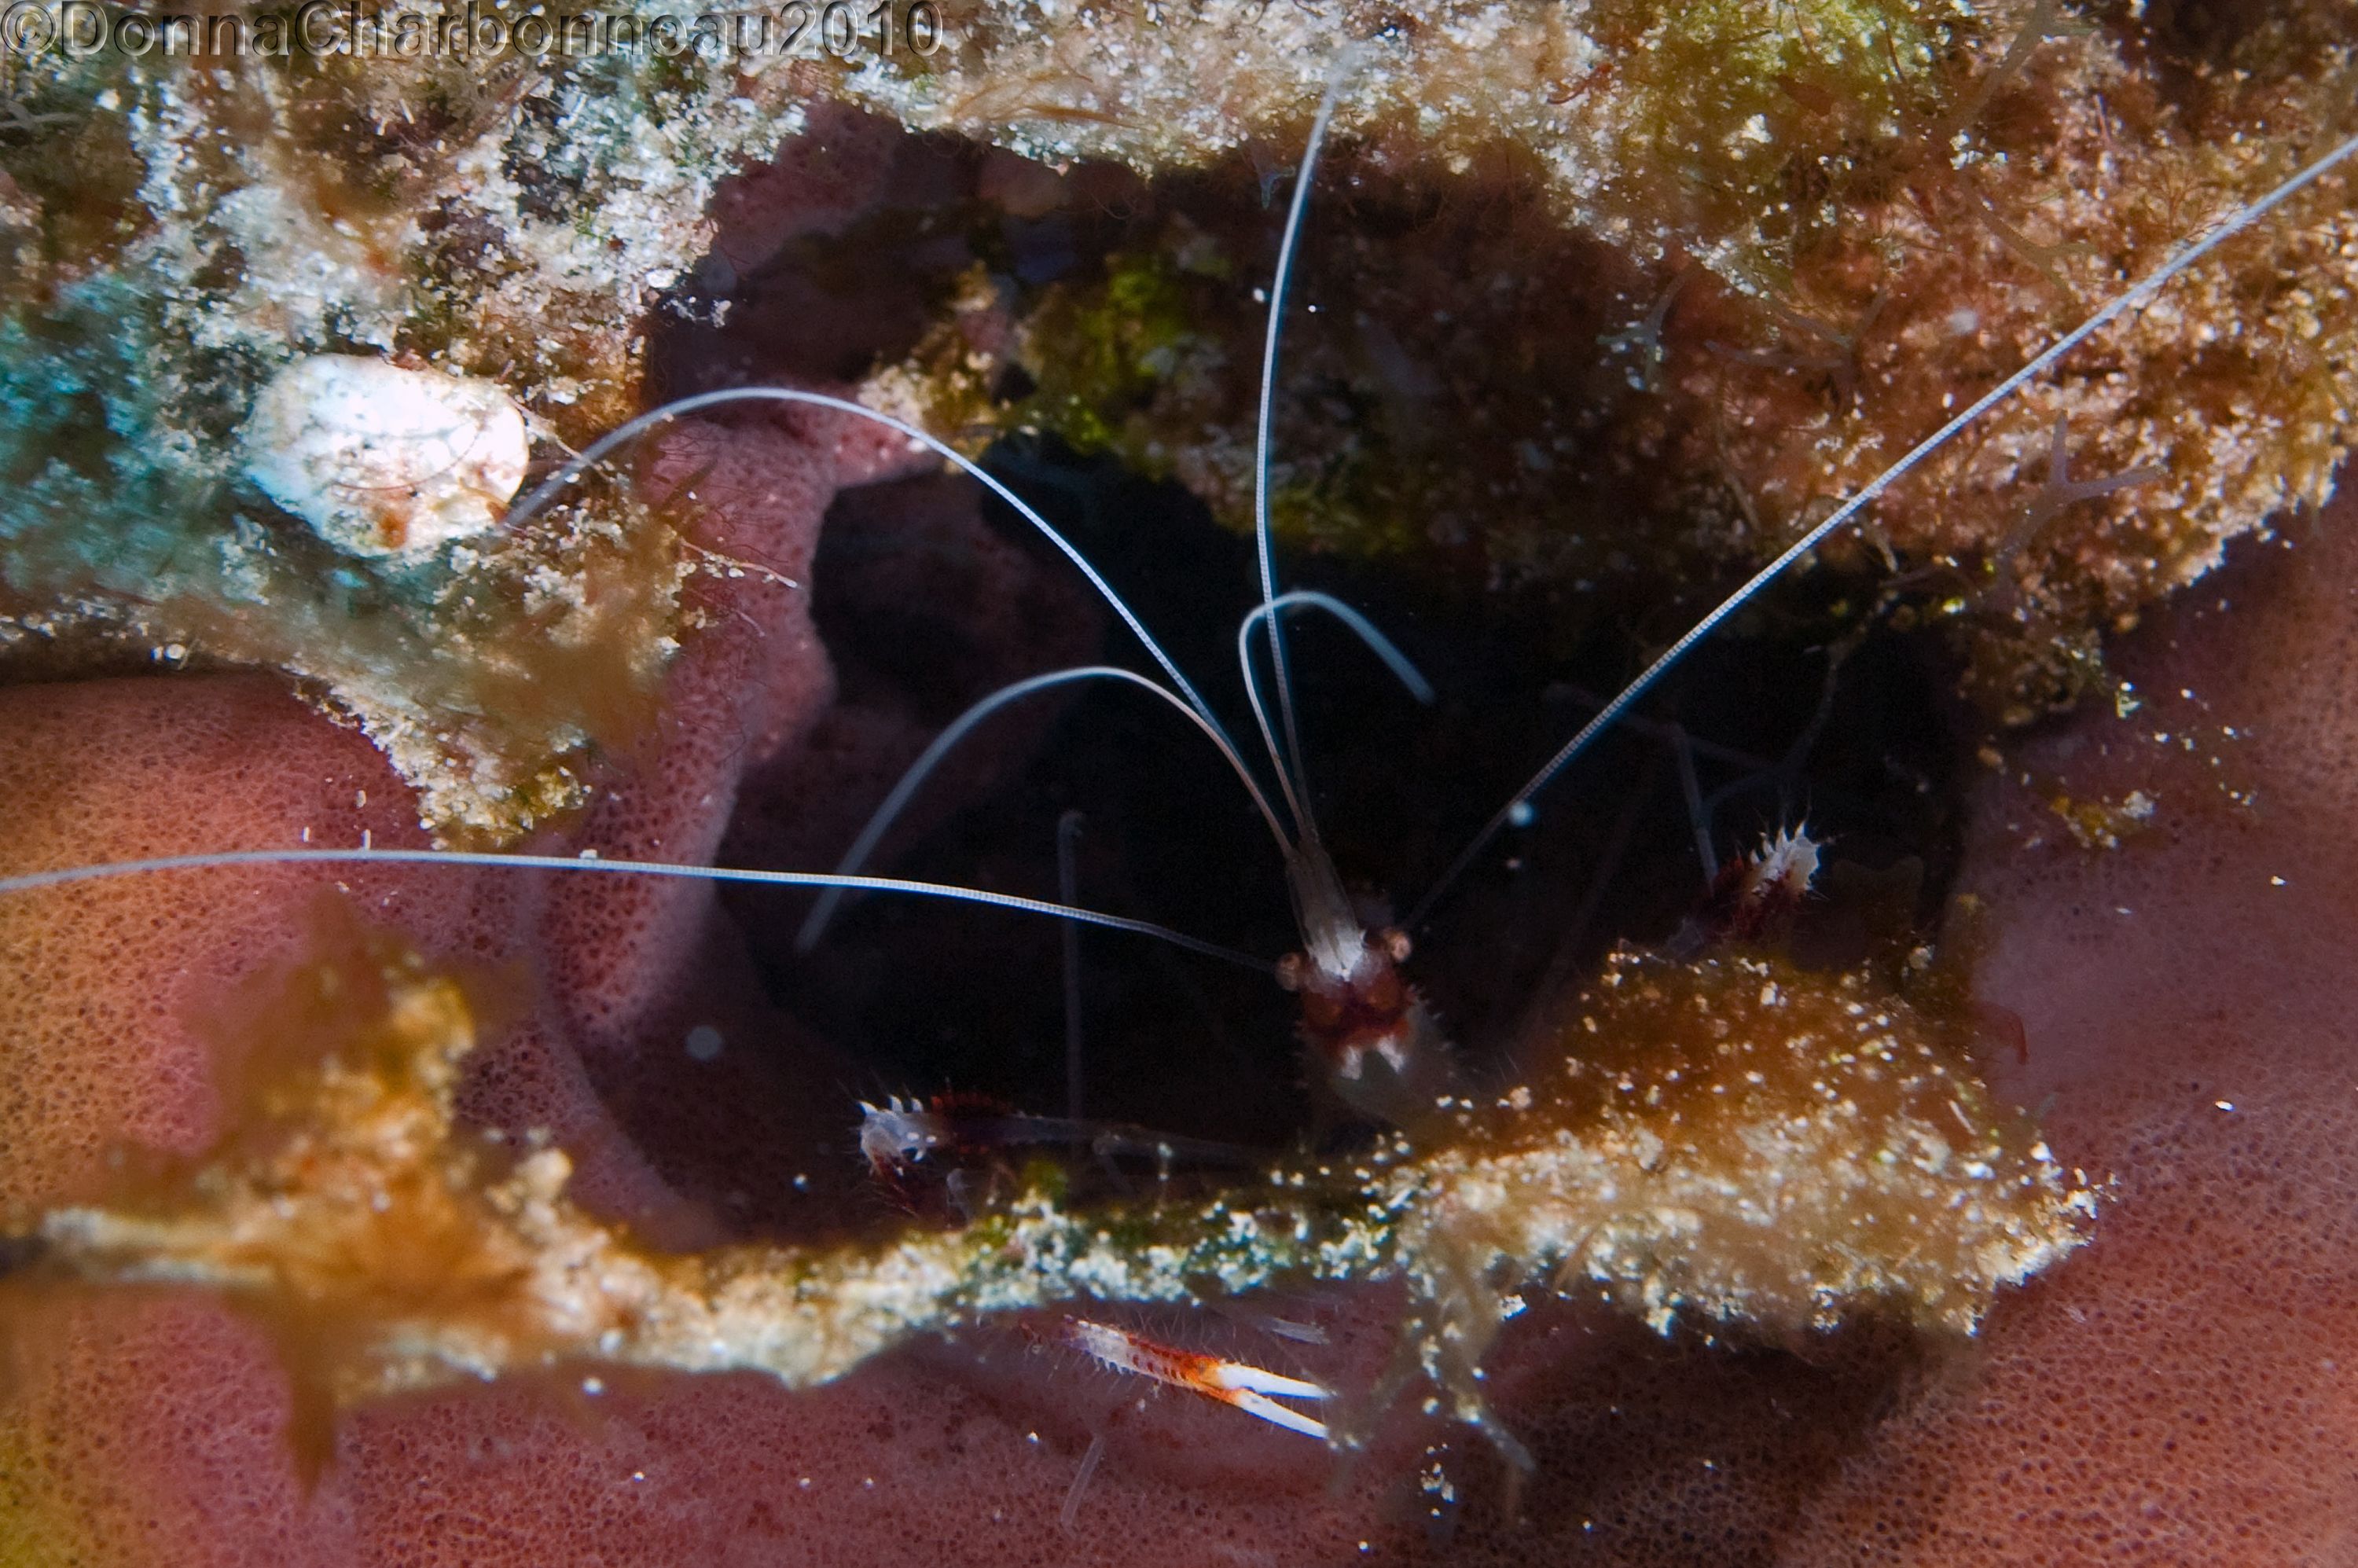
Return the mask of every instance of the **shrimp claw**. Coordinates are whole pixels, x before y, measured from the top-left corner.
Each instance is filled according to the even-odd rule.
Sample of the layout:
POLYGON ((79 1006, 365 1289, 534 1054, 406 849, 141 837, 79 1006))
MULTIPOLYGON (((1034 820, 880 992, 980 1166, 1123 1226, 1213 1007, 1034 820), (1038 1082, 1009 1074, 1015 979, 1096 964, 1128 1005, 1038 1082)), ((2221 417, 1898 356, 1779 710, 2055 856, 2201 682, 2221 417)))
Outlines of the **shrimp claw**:
POLYGON ((1168 1386, 1187 1390, 1238 1409, 1280 1427, 1325 1442, 1328 1436, 1327 1424, 1277 1400, 1322 1400, 1332 1397, 1324 1386, 1243 1363, 1172 1346, 1114 1325, 1067 1316, 1061 1321, 1057 1341, 1112 1369, 1139 1375, 1168 1386))

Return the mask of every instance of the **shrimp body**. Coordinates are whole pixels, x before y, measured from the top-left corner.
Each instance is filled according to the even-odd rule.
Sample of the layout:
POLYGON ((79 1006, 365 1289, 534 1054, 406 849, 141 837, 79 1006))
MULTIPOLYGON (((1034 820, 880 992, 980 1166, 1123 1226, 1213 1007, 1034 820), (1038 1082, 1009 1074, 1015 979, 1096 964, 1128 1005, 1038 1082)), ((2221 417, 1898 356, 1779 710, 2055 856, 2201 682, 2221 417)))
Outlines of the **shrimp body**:
POLYGON ((881 1106, 861 1101, 862 1119, 859 1138, 860 1152, 880 1177, 919 1161, 943 1145, 949 1136, 939 1114, 917 1102, 892 1096, 881 1106))
POLYGON ((1277 1400, 1323 1400, 1331 1395, 1323 1386, 1234 1360, 1185 1350, 1110 1325, 1067 1316, 1062 1320, 1057 1340, 1109 1368, 1141 1376, 1158 1383, 1192 1391, 1290 1431, 1323 1440, 1330 1434, 1326 1423, 1277 1400))

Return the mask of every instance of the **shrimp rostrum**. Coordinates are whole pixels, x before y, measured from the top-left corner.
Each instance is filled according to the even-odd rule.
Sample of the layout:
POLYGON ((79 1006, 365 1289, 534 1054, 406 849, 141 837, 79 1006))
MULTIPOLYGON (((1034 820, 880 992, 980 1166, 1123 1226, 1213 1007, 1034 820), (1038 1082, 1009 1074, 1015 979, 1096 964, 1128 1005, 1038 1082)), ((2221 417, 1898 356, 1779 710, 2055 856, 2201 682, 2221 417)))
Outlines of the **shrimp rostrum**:
MULTIPOLYGON (((452 1093, 485 1017, 473 982, 424 963, 394 936, 358 932, 275 983, 346 997, 334 1049, 283 1073, 200 1166, 148 1179, 114 1201, 24 1217, 8 1254, 16 1266, 88 1281, 194 1283, 269 1302, 271 1321, 303 1323, 341 1400, 572 1361, 687 1370, 756 1369, 796 1388, 839 1378, 893 1346, 1006 1313, 1059 1311, 1067 1344, 1104 1364, 1209 1394, 1293 1430, 1343 1442, 1359 1434, 1298 1409, 1326 1391, 1300 1379, 1173 1350, 1074 1315, 1093 1303, 1189 1303, 1310 1281, 1404 1281, 1409 1303, 1397 1366, 1515 1459, 1524 1456, 1486 1400, 1482 1371, 1500 1330, 1534 1287, 1604 1300, 1663 1332, 1679 1323, 1779 1337, 1879 1310, 1934 1332, 1972 1333, 2001 1287, 2029 1278, 2083 1242, 2096 1206, 2087 1177, 2060 1167, 2028 1118, 1998 1103, 1974 1066, 1965 1023, 1865 972, 1816 972, 1725 936, 1676 957, 1621 948, 1589 983, 1552 1004, 1511 1077, 1477 1083, 1404 974, 1410 941, 1356 909, 1311 815, 1284 654, 1284 617, 1312 608, 1337 615, 1415 691, 1422 680, 1357 612, 1324 594, 1278 591, 1268 524, 1268 414, 1289 266, 1332 90, 1294 191, 1271 298, 1262 378, 1258 532, 1260 601, 1238 631, 1238 659, 1276 788, 1270 789, 1194 686, 1083 556, 1003 484, 931 437, 844 400, 784 387, 709 392, 641 416, 579 455, 520 504, 526 514, 658 421, 732 401, 819 405, 888 425, 965 468, 1062 549, 1146 648, 1163 678, 1107 665, 1049 673, 994 693, 944 731, 833 874, 371 849, 265 851, 38 871, 0 878, 0 894, 106 876, 255 861, 445 860, 948 896, 1156 935, 1228 958, 1226 948, 1091 910, 860 873, 860 866, 933 762, 1001 706, 1057 685, 1100 679, 1146 688, 1217 746, 1281 848, 1302 945, 1275 972, 1302 999, 1305 1058, 1344 1102, 1380 1130, 1350 1155, 1270 1157, 1241 1177, 1087 1202, 1040 1170, 953 1226, 920 1224, 859 1239, 659 1254, 570 1200, 565 1151, 496 1140, 455 1119, 452 1093), (1260 640, 1276 701, 1264 703, 1253 654, 1260 640)), ((2353 138, 2201 234, 1822 519, 1615 697, 1492 818, 1406 923, 1408 928, 1551 780, 1761 588, 1850 521, 1899 475, 2282 201, 2358 154, 2353 138)), ((916 1102, 891 1099, 861 1141, 871 1160, 917 1159, 957 1134, 916 1102)), ((1730 885, 1806 894, 1815 848, 1786 833, 1730 885)), ((993 1138, 1087 1141, 1086 1124, 1010 1113, 984 1119, 993 1138)))

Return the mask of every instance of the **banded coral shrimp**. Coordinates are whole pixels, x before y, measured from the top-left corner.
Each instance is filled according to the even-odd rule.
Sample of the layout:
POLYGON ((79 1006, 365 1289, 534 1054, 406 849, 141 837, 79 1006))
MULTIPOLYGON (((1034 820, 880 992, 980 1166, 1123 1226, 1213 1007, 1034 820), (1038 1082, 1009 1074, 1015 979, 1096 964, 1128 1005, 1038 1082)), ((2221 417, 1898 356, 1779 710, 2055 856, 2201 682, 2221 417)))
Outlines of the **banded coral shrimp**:
MULTIPOLYGON (((1500 1243, 1503 1256, 1515 1260, 1518 1263, 1527 1265, 1539 1259, 1567 1252, 1585 1255, 1585 1243, 1576 1238, 1559 1237, 1550 1239, 1532 1233, 1505 1238, 1500 1243)), ((1460 1400, 1460 1412, 1478 1421, 1482 1419, 1482 1408, 1479 1402, 1478 1390, 1470 1389, 1468 1385, 1470 1374, 1478 1370, 1478 1366, 1465 1363, 1450 1364, 1444 1361, 1428 1362, 1427 1370, 1439 1370, 1451 1386, 1453 1394, 1460 1400)), ((2334 164, 2348 157, 2358 148, 2347 146, 2335 151, 2326 162, 2314 167, 2306 178, 2314 178, 2334 164)), ((2128 303, 2118 306, 2120 309, 2130 308, 2138 297, 2149 297, 2151 290, 2158 287, 2166 277, 2157 277, 2131 293, 2128 303)), ((1596 728, 1592 727, 1561 753, 1555 762, 1549 764, 1552 768, 1570 759, 1575 749, 1596 732, 1596 728)), ((620 865, 610 865, 601 869, 630 874, 656 874, 648 868, 620 865)), ((1461 1281, 1456 1288, 1464 1292, 1468 1300, 1479 1294, 1478 1286, 1461 1281)), ((1421 1194, 1429 1196, 1433 1189, 1415 1186, 1412 1183, 1407 1191, 1413 1200, 1421 1194)), ((12 890, 40 884, 22 878, 6 885, 12 890)), ((2175 265, 2180 267, 2189 265, 2201 254, 2201 247, 2197 247, 2195 251, 2175 265)), ((74 873, 45 876, 44 881, 62 881, 70 880, 74 873)), ((1513 802, 1501 810, 1498 822, 1509 820, 1513 812, 1513 802)), ((2247 222, 2255 220, 2265 209, 2248 211, 2244 221, 2247 222)), ((1839 525, 1844 514, 1829 520, 1823 526, 1828 529, 1839 525)), ((1609 720, 1615 709, 1608 708, 1606 713, 1599 718, 1598 726, 1609 720)), ((1693 643, 1691 639, 1673 650, 1673 655, 1683 651, 1693 643)), ((2081 337, 2095 330, 2100 321, 2082 330, 2081 337)), ((1634 695, 1619 700, 1621 707, 1635 699, 1634 695)), ((343 852, 347 860, 367 851, 352 852, 343 852)), ((1473 1361, 1478 1362, 1479 1346, 1473 1349, 1473 1361)), ((138 868, 115 868, 115 870, 131 869, 156 870, 155 865, 138 868)), ((495 863, 508 864, 538 862, 500 861, 495 863)), ((1540 780, 1530 788, 1536 788, 1545 778, 1544 773, 1540 780)), ((174 863, 193 867, 192 860, 174 863)), ((699 871, 688 871, 681 874, 708 874, 699 871)), ((1473 1271, 1477 1278, 1482 1271, 1477 1266, 1473 1271)), ((1466 854, 1469 859, 1476 851, 1469 849, 1466 854)), ((680 871, 680 868, 668 868, 673 872, 680 871)), ((1438 1226, 1442 1222, 1435 1220, 1433 1225, 1438 1226)), ((384 857, 389 860, 394 858, 389 854, 384 857)), ((2063 350, 2071 345, 2067 341, 2063 350)))

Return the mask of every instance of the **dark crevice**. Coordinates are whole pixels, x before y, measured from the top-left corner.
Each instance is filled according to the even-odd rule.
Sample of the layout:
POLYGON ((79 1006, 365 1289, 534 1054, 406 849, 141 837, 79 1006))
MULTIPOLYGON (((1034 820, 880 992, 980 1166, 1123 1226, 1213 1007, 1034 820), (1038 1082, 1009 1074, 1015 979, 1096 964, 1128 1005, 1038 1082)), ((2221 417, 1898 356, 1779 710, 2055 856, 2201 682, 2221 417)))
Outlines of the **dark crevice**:
MULTIPOLYGON (((1860 600, 1860 585, 1827 572, 1788 585, 1695 657, 1641 713, 1645 729, 1610 735, 1541 796, 1531 826, 1509 832, 1427 925, 1410 967, 1474 1061, 1495 1062, 1549 976, 1584 978, 1616 940, 1666 941, 1696 909, 1707 879, 1665 734, 1673 720, 1690 735, 1722 860, 1805 818, 1854 892, 1827 903, 1816 946, 1829 961, 1855 961, 1860 903, 1900 898, 1912 932, 1931 932, 1958 857, 1961 720, 1947 693, 1954 675, 1925 634, 1867 633, 1827 686, 1827 642, 1860 600), (1814 745, 1786 772, 1796 741, 1820 723, 1814 745)), ((1555 645, 1553 605, 1545 595, 1440 593, 1421 574, 1330 559, 1284 563, 1287 583, 1325 588, 1370 614, 1432 677, 1441 699, 1420 708, 1346 632, 1304 618, 1290 640, 1314 800, 1338 865, 1372 902, 1405 908, 1476 828, 1640 661, 1636 638, 1598 633, 1569 650, 1555 645)), ((1139 694, 1108 688, 1072 697, 1026 757, 979 787, 945 776, 949 814, 892 862, 899 874, 1055 897, 1056 822, 1067 809, 1083 813, 1079 900, 1274 957, 1297 945, 1274 848, 1224 763, 1182 720, 1139 694)), ((765 945, 780 1000, 899 1090, 990 1092, 1028 1108, 1055 1111, 1063 1102, 1060 938, 1055 924, 968 906, 878 898, 855 908, 807 962, 765 945)), ((1289 997, 1265 979, 1116 935, 1087 933, 1081 945, 1090 1111, 1181 1132, 1280 1145, 1309 1123, 1289 997)), ((1257 598, 1249 541, 1217 527, 1184 492, 1038 445, 1003 451, 993 466, 1070 535, 1137 608, 1249 748, 1257 745, 1234 672, 1234 626, 1257 598)), ((858 546, 833 540, 820 553, 817 615, 853 696, 897 699, 938 723, 974 695, 972 639, 942 621, 957 595, 896 607, 840 605, 858 546)), ((1070 571, 1009 514, 992 528, 1033 552, 1043 571, 1070 571)), ((1152 668, 1118 627, 1096 656, 1152 668)), ((1633 602, 1626 617, 1648 624, 1657 612, 1633 602)))

